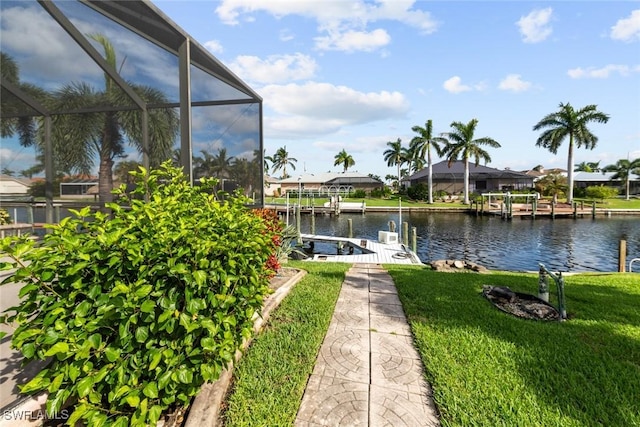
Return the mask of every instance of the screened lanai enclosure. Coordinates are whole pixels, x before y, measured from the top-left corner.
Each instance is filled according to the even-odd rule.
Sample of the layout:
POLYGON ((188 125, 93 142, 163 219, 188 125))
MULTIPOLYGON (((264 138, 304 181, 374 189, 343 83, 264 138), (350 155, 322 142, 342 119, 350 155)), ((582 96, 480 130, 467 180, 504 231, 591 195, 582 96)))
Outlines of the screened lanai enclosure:
POLYGON ((36 160, 33 169, 44 171, 47 202, 47 222, 52 222, 53 178, 63 175, 98 175, 100 202, 110 201, 114 167, 122 160, 137 161, 148 169, 169 159, 182 168, 190 181, 203 176, 218 178, 224 190, 242 189, 258 206, 263 204, 262 98, 149 1, 43 0, 18 1, 2 0, 0 4, 1 100, 1 126, 2 146, 6 153, 31 152, 36 160))

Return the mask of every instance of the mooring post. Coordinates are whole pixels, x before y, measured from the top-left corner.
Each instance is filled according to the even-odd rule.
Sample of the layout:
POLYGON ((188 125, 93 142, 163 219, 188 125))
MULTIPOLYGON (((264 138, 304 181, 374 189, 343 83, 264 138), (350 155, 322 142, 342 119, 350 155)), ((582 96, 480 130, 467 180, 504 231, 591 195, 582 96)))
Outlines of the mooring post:
POLYGON ((539 286, 538 297, 547 303, 549 300, 549 295, 547 277, 544 265, 540 263, 539 274, 539 286))
POLYGON ((392 220, 390 220, 389 223, 389 232, 396 232, 396 225, 394 221, 392 220))
POLYGON ((296 209, 296 224, 297 238, 297 242, 298 244, 302 244, 301 231, 301 208, 300 204, 297 204, 296 209))
POLYGON ((577 219, 577 204, 576 202, 572 202, 573 204, 573 218, 576 219, 577 219))
POLYGON ((532 201, 532 219, 535 219, 537 207, 537 202, 536 198, 533 198, 532 201))
POLYGON ((412 227, 411 230, 411 248, 414 253, 417 253, 417 229, 416 227, 412 227))
POLYGON ((627 249, 626 244, 626 240, 620 240, 619 243, 619 258, 618 262, 619 264, 618 271, 622 273, 626 272, 626 265, 625 267, 626 259, 626 255, 627 249))
POLYGON ((556 204, 553 200, 551 203, 551 219, 554 220, 555 218, 555 206, 556 204))
POLYGON ((350 217, 347 221, 348 225, 348 236, 349 238, 353 238, 353 225, 352 220, 350 217))
POLYGON ((408 221, 407 223, 406 221, 402 223, 402 239, 404 244, 407 245, 408 245, 408 221))
POLYGON ((592 203, 592 218, 595 219, 596 217, 596 203, 594 200, 592 203))
POLYGON ((61 206, 57 205, 55 206, 54 207, 54 219, 55 223, 60 223, 60 207, 61 206))

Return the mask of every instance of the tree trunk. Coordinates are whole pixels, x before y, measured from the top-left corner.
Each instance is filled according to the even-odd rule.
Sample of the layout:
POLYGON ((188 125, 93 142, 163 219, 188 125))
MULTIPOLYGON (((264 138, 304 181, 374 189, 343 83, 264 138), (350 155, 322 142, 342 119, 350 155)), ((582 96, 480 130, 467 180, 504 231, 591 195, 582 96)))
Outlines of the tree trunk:
POLYGON ((432 168, 432 162, 430 148, 431 147, 427 146, 428 169, 428 203, 431 204, 433 203, 433 192, 432 187, 433 189, 432 168))
POLYGON ((567 164, 568 182, 567 199, 567 203, 571 204, 573 201, 573 155, 574 147, 573 134, 570 134, 569 137, 568 161, 567 164))
POLYGON ((465 162, 464 167, 464 204, 468 205, 470 203, 469 198, 469 161, 468 157, 465 157, 464 162, 465 162))
POLYGON ((113 188, 113 179, 112 174, 113 160, 108 156, 101 156, 100 160, 99 169, 99 199, 101 208, 104 208, 104 204, 108 203, 113 201, 113 196, 111 192, 113 188))

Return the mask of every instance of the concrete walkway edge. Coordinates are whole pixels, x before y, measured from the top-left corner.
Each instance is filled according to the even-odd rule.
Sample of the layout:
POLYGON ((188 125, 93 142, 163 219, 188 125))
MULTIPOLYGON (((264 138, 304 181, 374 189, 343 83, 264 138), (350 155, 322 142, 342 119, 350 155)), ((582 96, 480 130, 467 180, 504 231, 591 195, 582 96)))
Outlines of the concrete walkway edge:
POLYGON ((309 379, 295 423, 295 427, 338 426, 439 426, 439 416, 433 399, 430 385, 425 380, 422 362, 413 343, 413 337, 391 276, 378 264, 354 264, 345 277, 329 328, 319 353, 314 370, 309 379))

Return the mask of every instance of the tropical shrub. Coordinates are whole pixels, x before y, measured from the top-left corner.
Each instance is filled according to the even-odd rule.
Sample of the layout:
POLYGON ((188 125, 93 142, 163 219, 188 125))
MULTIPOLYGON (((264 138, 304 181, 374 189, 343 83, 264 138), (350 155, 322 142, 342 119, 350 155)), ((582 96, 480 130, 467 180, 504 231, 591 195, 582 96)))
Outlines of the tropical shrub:
POLYGON ((608 198, 612 198, 618 195, 618 189, 613 187, 603 186, 590 186, 585 189, 586 197, 593 199, 598 199, 603 200, 608 198))
POLYGON ((390 188, 385 186, 386 187, 380 188, 375 188, 370 191, 370 196, 373 198, 388 198, 390 197, 392 192, 390 188))
POLYGON ((356 189, 349 197, 361 199, 366 197, 366 193, 365 190, 361 189, 356 189))
MULTIPOLYGON (((21 303, 9 310, 3 321, 19 324, 12 336, 12 346, 22 352, 26 361, 51 359, 49 365, 21 388, 22 393, 48 392, 47 411, 51 416, 70 404, 68 424, 127 426, 155 425, 165 410, 186 406, 204 382, 216 380, 246 338, 251 334, 254 315, 261 309, 271 273, 266 263, 275 250, 274 233, 260 216, 245 208, 245 198, 238 193, 220 202, 214 194, 215 179, 202 180, 200 187, 188 185, 180 170, 165 163, 145 180, 145 170, 133 174, 137 184, 134 195, 147 195, 148 202, 130 196, 130 206, 108 203, 109 214, 82 209, 52 227, 39 246, 28 239, 2 239, 0 247, 16 262, 3 264, 3 269, 17 267, 16 273, 4 281, 25 283, 20 292, 21 303)), ((120 197, 129 197, 121 188, 120 197)))
POLYGON ((428 186, 422 182, 412 186, 407 189, 407 195, 413 200, 424 200, 428 199, 428 186))

